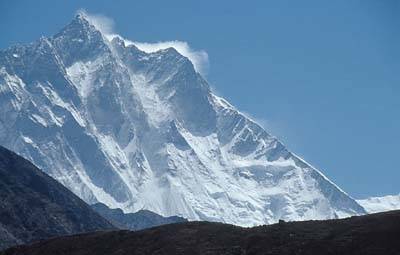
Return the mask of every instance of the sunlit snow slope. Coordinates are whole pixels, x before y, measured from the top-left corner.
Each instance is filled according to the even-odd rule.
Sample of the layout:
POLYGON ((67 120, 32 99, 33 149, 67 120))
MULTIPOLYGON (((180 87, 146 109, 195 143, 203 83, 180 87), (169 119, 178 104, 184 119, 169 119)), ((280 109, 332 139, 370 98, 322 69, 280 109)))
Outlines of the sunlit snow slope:
POLYGON ((380 197, 372 197, 365 199, 361 200, 357 200, 357 202, 363 206, 368 213, 372 213, 388 211, 393 210, 400 210, 400 194, 398 195, 391 195, 380 197))
POLYGON ((147 209, 165 216, 178 215, 193 220, 221 221, 246 226, 275 222, 280 219, 293 220, 333 218, 366 213, 360 205, 310 165, 287 150, 285 146, 256 123, 239 112, 225 100, 211 93, 209 85, 194 68, 191 62, 172 47, 147 54, 117 36, 111 39, 100 31, 81 13, 68 25, 53 37, 41 39, 28 45, 18 45, 0 52, 0 144, 26 157, 89 203, 102 202, 113 208, 118 207, 127 212, 147 209))

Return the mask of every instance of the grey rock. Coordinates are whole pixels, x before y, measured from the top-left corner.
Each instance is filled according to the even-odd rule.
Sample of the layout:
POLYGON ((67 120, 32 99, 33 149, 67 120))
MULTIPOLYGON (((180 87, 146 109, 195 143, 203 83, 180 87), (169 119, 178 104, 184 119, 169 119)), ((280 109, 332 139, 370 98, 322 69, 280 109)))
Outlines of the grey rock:
POLYGON ((100 230, 115 229, 115 227, 93 210, 83 201, 66 188, 37 168, 27 160, 0 146, 0 249, 4 249, 13 245, 26 243, 52 237, 100 230))

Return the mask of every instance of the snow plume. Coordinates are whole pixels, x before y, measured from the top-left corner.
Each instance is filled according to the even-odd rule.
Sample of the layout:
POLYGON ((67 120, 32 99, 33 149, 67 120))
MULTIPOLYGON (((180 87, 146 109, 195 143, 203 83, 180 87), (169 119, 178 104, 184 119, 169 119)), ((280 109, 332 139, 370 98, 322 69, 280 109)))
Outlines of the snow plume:
POLYGON ((87 20, 98 30, 103 34, 107 36, 108 35, 110 35, 115 34, 114 29, 114 20, 101 14, 89 14, 86 10, 82 9, 81 9, 77 11, 77 15, 82 15, 87 20))
POLYGON ((190 47, 188 43, 184 41, 180 41, 176 40, 172 41, 162 41, 154 43, 143 42, 133 41, 126 39, 119 35, 114 31, 114 21, 110 18, 100 14, 90 14, 85 10, 78 10, 78 14, 83 16, 103 34, 108 40, 112 40, 114 37, 118 37, 124 40, 126 45, 132 44, 141 50, 147 53, 155 52, 161 50, 172 47, 176 50, 182 55, 188 58, 192 63, 196 71, 202 75, 206 75, 208 71, 209 65, 209 58, 207 52, 203 50, 196 50, 190 47))
POLYGON ((167 41, 154 43, 138 42, 133 42, 133 44, 141 50, 149 53, 168 48, 172 47, 176 50, 182 55, 188 58, 192 63, 196 71, 202 74, 202 75, 206 75, 209 65, 208 53, 203 50, 195 50, 191 48, 187 42, 174 40, 176 41, 167 41))

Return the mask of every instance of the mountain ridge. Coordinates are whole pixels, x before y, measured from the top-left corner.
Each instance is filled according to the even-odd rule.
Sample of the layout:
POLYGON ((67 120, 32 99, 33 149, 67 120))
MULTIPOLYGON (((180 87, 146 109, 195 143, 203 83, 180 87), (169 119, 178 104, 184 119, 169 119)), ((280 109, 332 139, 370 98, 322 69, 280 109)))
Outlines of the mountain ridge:
POLYGON ((187 220, 183 218, 175 216, 167 217, 163 217, 157 214, 147 210, 140 210, 134 213, 130 213, 126 214, 119 208, 113 209, 109 208, 105 205, 101 203, 97 203, 90 206, 103 217, 112 223, 112 224, 120 229, 133 230, 135 231, 153 227, 168 224, 183 222, 187 222, 187 220))
POLYGON ((277 224, 250 228, 243 228, 236 226, 219 223, 203 222, 192 222, 171 224, 140 231, 117 231, 101 232, 57 238, 28 245, 13 247, 0 254, 9 255, 30 254, 34 255, 59 254, 77 255, 84 254, 173 254, 256 254, 287 255, 291 254, 306 255, 320 254, 333 255, 339 254, 344 255, 397 255, 400 248, 398 237, 400 233, 400 211, 390 211, 392 212, 381 213, 336 220, 293 222, 281 222, 277 224))
POLYGON ((33 164, 12 152, 0 146, 0 227, 0 250, 14 245, 27 243, 61 235, 75 234, 83 232, 90 232, 98 230, 117 229, 109 222, 103 218, 80 199, 66 188, 34 166, 33 164))
POLYGON ((0 114, 0 143, 26 157, 89 203, 101 202, 113 208, 120 208, 129 213, 144 208, 164 216, 178 215, 193 220, 219 221, 247 226, 276 222, 280 219, 290 220, 334 218, 366 213, 361 206, 316 169, 289 151, 282 143, 236 109, 225 100, 213 94, 204 78, 196 72, 191 61, 172 48, 146 53, 117 36, 110 40, 82 15, 78 15, 73 21, 53 37, 40 39, 37 43, 11 48, 0 53, 0 105, 3 109, 0 114))
POLYGON ((379 197, 371 197, 364 199, 360 199, 356 201, 363 206, 365 208, 368 213, 374 213, 400 209, 400 194, 398 195, 390 195, 379 197))

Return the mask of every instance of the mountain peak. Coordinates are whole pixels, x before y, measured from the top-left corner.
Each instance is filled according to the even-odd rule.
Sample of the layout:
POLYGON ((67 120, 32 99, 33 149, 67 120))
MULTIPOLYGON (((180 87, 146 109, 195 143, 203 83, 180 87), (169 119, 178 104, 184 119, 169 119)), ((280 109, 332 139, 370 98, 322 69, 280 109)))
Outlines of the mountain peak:
POLYGON ((103 33, 102 29, 101 28, 96 20, 96 19, 93 18, 84 11, 78 11, 78 12, 72 21, 73 24, 74 22, 81 25, 83 29, 88 29, 88 31, 96 30, 97 31, 101 33, 103 33))
POLYGON ((56 47, 67 67, 80 60, 88 60, 102 53, 110 51, 107 45, 107 40, 100 30, 91 22, 87 15, 82 12, 77 14, 73 20, 58 33, 50 39, 56 47))
MULTIPOLYGON (((191 220, 203 220, 220 221, 246 226, 276 222, 280 220, 324 219, 365 213, 363 208, 310 165, 290 152, 262 128, 224 101, 216 100, 209 88, 207 81, 197 74, 189 59, 180 54, 178 48, 158 47, 146 51, 138 45, 134 47, 121 39, 109 40, 105 25, 96 17, 81 12, 60 33, 49 39, 54 50, 54 58, 60 61, 61 65, 49 65, 48 58, 44 57, 20 67, 17 61, 3 61, 9 70, 19 70, 25 76, 4 78, 13 96, 0 92, 0 143, 5 145, 30 159, 89 203, 101 202, 112 208, 121 208, 125 213, 147 209, 164 216, 180 215, 191 220), (20 99, 23 114, 15 115, 15 98, 20 99), (176 125, 168 130, 171 121, 176 125), (40 84, 35 83, 39 74, 40 84), (26 88, 38 88, 31 92, 26 88), (78 90, 79 100, 74 97, 78 90)), ((33 51, 21 51, 21 57, 30 57, 33 51)))
POLYGON ((71 22, 66 26, 57 34, 54 37, 56 38, 60 36, 76 37, 76 39, 89 39, 92 37, 101 37, 101 31, 91 22, 89 17, 83 12, 79 12, 71 22))
POLYGON ((88 22, 89 22, 89 20, 88 16, 85 11, 79 10, 81 11, 78 11, 75 17, 75 19, 78 19, 83 21, 84 20, 88 22))

